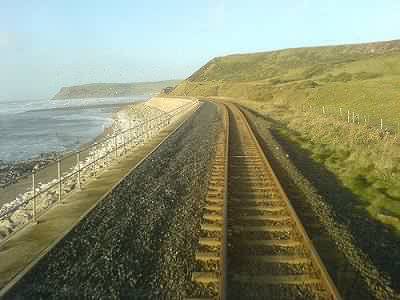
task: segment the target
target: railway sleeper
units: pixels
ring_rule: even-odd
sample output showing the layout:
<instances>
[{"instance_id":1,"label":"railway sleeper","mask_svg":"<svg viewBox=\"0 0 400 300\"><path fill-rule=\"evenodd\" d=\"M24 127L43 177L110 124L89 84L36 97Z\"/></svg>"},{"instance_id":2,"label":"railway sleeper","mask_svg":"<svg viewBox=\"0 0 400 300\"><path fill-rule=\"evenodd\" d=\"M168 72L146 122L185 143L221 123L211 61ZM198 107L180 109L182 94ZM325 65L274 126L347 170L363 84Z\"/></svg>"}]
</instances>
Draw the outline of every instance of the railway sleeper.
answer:
<instances>
[{"instance_id":1,"label":"railway sleeper","mask_svg":"<svg viewBox=\"0 0 400 300\"><path fill-rule=\"evenodd\" d=\"M219 185L209 184L208 189L211 192L215 193L219 193L223 192L225 188L223 186Z\"/></svg>"},{"instance_id":2,"label":"railway sleeper","mask_svg":"<svg viewBox=\"0 0 400 300\"><path fill-rule=\"evenodd\" d=\"M244 221L262 221L269 222L267 221L276 222L282 222L291 223L291 217L287 215L283 216L277 216L259 215L239 215L241 216L236 216L236 220L237 219Z\"/></svg>"},{"instance_id":3,"label":"railway sleeper","mask_svg":"<svg viewBox=\"0 0 400 300\"><path fill-rule=\"evenodd\" d=\"M211 191L209 190L207 194L207 198L211 197L215 197L222 198L223 196L223 195L222 191Z\"/></svg>"},{"instance_id":4,"label":"railway sleeper","mask_svg":"<svg viewBox=\"0 0 400 300\"><path fill-rule=\"evenodd\" d=\"M224 183L224 179L221 175L221 177L211 177L208 182L208 185L222 185Z\"/></svg>"},{"instance_id":5,"label":"railway sleeper","mask_svg":"<svg viewBox=\"0 0 400 300\"><path fill-rule=\"evenodd\" d=\"M243 255L249 256L250 255L260 256L265 255L292 256L306 256L306 252L302 246L285 246L274 244L276 245L251 245L243 243L235 244L231 247L236 251L240 252Z\"/></svg>"},{"instance_id":6,"label":"railway sleeper","mask_svg":"<svg viewBox=\"0 0 400 300\"><path fill-rule=\"evenodd\" d=\"M221 222L223 220L223 216L221 214L213 213L208 213L203 216L204 219L208 221Z\"/></svg>"},{"instance_id":7,"label":"railway sleeper","mask_svg":"<svg viewBox=\"0 0 400 300\"><path fill-rule=\"evenodd\" d=\"M246 199L240 198L230 198L230 201L234 203L234 205L244 205L252 207L263 206L267 205L265 204L274 205L282 205L286 204L280 199L273 199L265 197L263 198L257 198L253 199L245 198Z\"/></svg>"},{"instance_id":8,"label":"railway sleeper","mask_svg":"<svg viewBox=\"0 0 400 300\"><path fill-rule=\"evenodd\" d=\"M223 206L221 205L206 205L205 208L207 211L214 212L222 212L223 208Z\"/></svg>"},{"instance_id":9,"label":"railway sleeper","mask_svg":"<svg viewBox=\"0 0 400 300\"><path fill-rule=\"evenodd\" d=\"M276 218L278 219L262 220L250 220L246 221L246 226L262 226L277 227L281 226L294 225L291 220L290 218L288 222L287 219L280 219ZM244 220L236 217L235 217L235 219L240 220ZM238 225L236 226L241 226L239 225Z\"/></svg>"},{"instance_id":10,"label":"railway sleeper","mask_svg":"<svg viewBox=\"0 0 400 300\"><path fill-rule=\"evenodd\" d=\"M286 207L284 206L241 206L235 208L235 211L239 212L259 213L263 212L268 213L286 212Z\"/></svg>"},{"instance_id":11,"label":"railway sleeper","mask_svg":"<svg viewBox=\"0 0 400 300\"><path fill-rule=\"evenodd\" d=\"M230 230L229 226L228 228L228 236L233 236L231 237L236 239L264 240L292 240L297 238L295 233L292 231L240 231L236 231Z\"/></svg>"},{"instance_id":12,"label":"railway sleeper","mask_svg":"<svg viewBox=\"0 0 400 300\"><path fill-rule=\"evenodd\" d=\"M299 275L315 277L319 276L315 271L315 267L311 263L299 263L295 264L285 263L272 263L256 261L246 263L242 263L238 266L232 265L234 264L229 265L229 269L234 273L239 273L244 272L254 276L264 275L273 276L284 276Z\"/></svg>"},{"instance_id":13,"label":"railway sleeper","mask_svg":"<svg viewBox=\"0 0 400 300\"><path fill-rule=\"evenodd\" d=\"M199 240L199 244L202 246L204 246L216 248L220 248L222 243L221 244L221 240L218 238L209 238L201 237Z\"/></svg>"},{"instance_id":14,"label":"railway sleeper","mask_svg":"<svg viewBox=\"0 0 400 300\"><path fill-rule=\"evenodd\" d=\"M260 177L256 178L253 178L249 176L243 176L241 177L236 175L234 179L233 177L231 182L239 182L240 184L247 185L263 184L267 185L272 184L272 181L269 180L265 178Z\"/></svg>"},{"instance_id":15,"label":"railway sleeper","mask_svg":"<svg viewBox=\"0 0 400 300\"><path fill-rule=\"evenodd\" d=\"M265 191L278 193L278 189L272 183L268 184L264 182L257 184L242 183L242 181L240 180L232 180L231 184L230 185L230 192L236 192L237 189L239 193L240 192L248 192L248 190L253 191Z\"/></svg>"},{"instance_id":16,"label":"railway sleeper","mask_svg":"<svg viewBox=\"0 0 400 300\"><path fill-rule=\"evenodd\" d=\"M239 274L235 274L232 276L232 280L241 283L261 284L264 285L306 285L313 284L311 285L318 284L322 283L318 277L314 277L307 275L294 275L272 276L269 275L253 276L247 273L241 273Z\"/></svg>"},{"instance_id":17,"label":"railway sleeper","mask_svg":"<svg viewBox=\"0 0 400 300\"><path fill-rule=\"evenodd\" d=\"M232 196L237 197L244 198L257 199L264 196L264 197L268 197L272 199L275 199L279 197L279 195L275 192L274 192L266 190L264 191L232 191L231 194Z\"/></svg>"},{"instance_id":18,"label":"railway sleeper","mask_svg":"<svg viewBox=\"0 0 400 300\"><path fill-rule=\"evenodd\" d=\"M219 204L223 205L223 198L224 197L220 196L207 195L206 200L207 203L211 204L211 203L215 204Z\"/></svg>"},{"instance_id":19,"label":"railway sleeper","mask_svg":"<svg viewBox=\"0 0 400 300\"><path fill-rule=\"evenodd\" d=\"M237 279L230 289L228 297L229 299L231 294L234 299L256 299L285 300L289 299L304 300L316 299L321 300L331 300L329 293L322 289L322 285L320 281L307 282L299 284L278 283L275 284L269 283L268 279L257 278L254 283L245 283L243 278L241 284Z\"/></svg>"},{"instance_id":20,"label":"railway sleeper","mask_svg":"<svg viewBox=\"0 0 400 300\"><path fill-rule=\"evenodd\" d=\"M251 209L243 210L241 206L232 206L228 211L231 213L229 214L236 217L245 216L253 216L280 217L280 216L284 217L288 216L288 214L286 210L275 210L271 211L260 209ZM268 206L268 208L272 208L275 206Z\"/></svg>"},{"instance_id":21,"label":"railway sleeper","mask_svg":"<svg viewBox=\"0 0 400 300\"><path fill-rule=\"evenodd\" d=\"M267 233L276 232L283 232L283 233L292 231L292 226L282 225L270 226L272 225L259 225L255 226L247 225L234 225L230 227L233 231L237 233L258 232L269 232Z\"/></svg>"},{"instance_id":22,"label":"railway sleeper","mask_svg":"<svg viewBox=\"0 0 400 300\"><path fill-rule=\"evenodd\" d=\"M201 228L203 231L214 232L222 232L222 228L221 224L209 223L203 223L202 225L201 223Z\"/></svg>"},{"instance_id":23,"label":"railway sleeper","mask_svg":"<svg viewBox=\"0 0 400 300\"><path fill-rule=\"evenodd\" d=\"M244 175L250 177L256 178L262 175L264 176L262 177L270 177L269 174L265 174L262 169L255 168L250 166L244 167L246 166L238 167L234 167L230 166L230 172L235 176L240 175Z\"/></svg>"},{"instance_id":24,"label":"railway sleeper","mask_svg":"<svg viewBox=\"0 0 400 300\"><path fill-rule=\"evenodd\" d=\"M218 251L210 251L206 252L202 251L200 252L196 252L195 257L196 260L203 261L220 261L221 257L220 256L220 252Z\"/></svg>"}]
</instances>

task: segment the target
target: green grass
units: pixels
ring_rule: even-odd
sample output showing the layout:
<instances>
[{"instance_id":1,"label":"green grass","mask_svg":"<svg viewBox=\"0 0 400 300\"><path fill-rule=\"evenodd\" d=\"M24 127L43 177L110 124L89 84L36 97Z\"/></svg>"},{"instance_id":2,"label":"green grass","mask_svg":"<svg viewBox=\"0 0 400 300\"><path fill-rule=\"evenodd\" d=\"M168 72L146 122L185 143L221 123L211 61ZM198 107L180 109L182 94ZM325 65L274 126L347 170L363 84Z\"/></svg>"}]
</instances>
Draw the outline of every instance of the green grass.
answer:
<instances>
[{"instance_id":1,"label":"green grass","mask_svg":"<svg viewBox=\"0 0 400 300\"><path fill-rule=\"evenodd\" d=\"M367 117L376 129L383 118L385 127L396 128L400 120L400 41L340 46L291 49L262 53L235 55L215 58L177 86L172 94L179 95L233 97L242 104L263 113L286 125L286 129L282 134L288 139L311 153L312 159L322 164L329 170L348 188L360 198L360 208L365 209L375 219L395 227L400 231L400 142L397 136L383 134L378 130L346 123L348 110ZM299 107L314 107L308 113L302 113ZM327 115L323 116L321 112L322 105L327 109ZM339 107L343 112L343 117L338 119Z\"/></svg>"},{"instance_id":2,"label":"green grass","mask_svg":"<svg viewBox=\"0 0 400 300\"><path fill-rule=\"evenodd\" d=\"M340 182L354 194L358 196L360 201L357 205L362 209L367 211L372 218L395 228L400 234L400 140L399 136L384 134L380 131L361 125L350 124L333 117L314 112L303 112L271 102L265 103L255 101L241 100L241 104L278 121L285 126L279 127L280 135L310 153L313 160L321 164L338 178Z\"/></svg>"},{"instance_id":3,"label":"green grass","mask_svg":"<svg viewBox=\"0 0 400 300\"><path fill-rule=\"evenodd\" d=\"M385 123L394 127L400 120L400 41L355 45L291 49L262 53L235 55L215 58L208 63L179 85L173 93L177 95L210 96L224 96L263 101L275 101L292 105L311 104L315 106L330 105L339 109L350 110L363 115L368 115L377 122L383 117Z\"/></svg>"}]
</instances>

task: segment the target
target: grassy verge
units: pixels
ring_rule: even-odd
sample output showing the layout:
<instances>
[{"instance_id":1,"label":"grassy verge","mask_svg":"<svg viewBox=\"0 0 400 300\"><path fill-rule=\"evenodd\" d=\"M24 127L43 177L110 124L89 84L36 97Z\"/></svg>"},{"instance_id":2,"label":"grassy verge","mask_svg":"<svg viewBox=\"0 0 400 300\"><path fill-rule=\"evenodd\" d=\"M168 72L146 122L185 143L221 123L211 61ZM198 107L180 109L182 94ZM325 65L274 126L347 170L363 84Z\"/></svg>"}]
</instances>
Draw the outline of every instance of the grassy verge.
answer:
<instances>
[{"instance_id":1,"label":"grassy verge","mask_svg":"<svg viewBox=\"0 0 400 300\"><path fill-rule=\"evenodd\" d=\"M336 176L343 185L359 197L358 207L362 210L366 210L372 218L393 227L400 235L400 140L398 136L383 133L365 126L349 124L332 117L327 117L317 113L310 112L304 113L281 104L273 103L262 103L255 101L248 101L240 100L241 104L259 112L277 121L281 125L277 129L288 141L309 152L313 160L323 165Z\"/></svg>"}]
</instances>

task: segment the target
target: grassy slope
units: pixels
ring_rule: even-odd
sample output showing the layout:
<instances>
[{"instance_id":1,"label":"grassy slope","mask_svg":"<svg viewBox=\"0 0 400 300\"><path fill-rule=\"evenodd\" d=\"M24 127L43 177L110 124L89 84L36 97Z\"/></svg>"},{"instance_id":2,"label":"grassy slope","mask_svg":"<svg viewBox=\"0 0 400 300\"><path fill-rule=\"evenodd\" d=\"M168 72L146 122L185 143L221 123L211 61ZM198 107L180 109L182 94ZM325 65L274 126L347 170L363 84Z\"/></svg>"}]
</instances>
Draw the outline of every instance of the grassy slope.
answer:
<instances>
[{"instance_id":1,"label":"grassy slope","mask_svg":"<svg viewBox=\"0 0 400 300\"><path fill-rule=\"evenodd\" d=\"M282 134L293 142L310 151L314 160L322 163L339 178L344 185L360 196L360 207L367 209L374 218L400 229L400 222L390 216L400 218L400 143L397 138L383 137L380 133L361 126L354 126L314 113L300 113L298 107L303 104L315 106L327 106L329 110L341 107L345 110L354 110L358 113L369 115L371 120L383 117L385 124L396 126L400 118L400 41L367 44L313 48L291 49L273 52L227 56L213 59L176 88L174 94L179 95L236 97L243 104L271 116L283 124Z\"/></svg>"},{"instance_id":2,"label":"grassy slope","mask_svg":"<svg viewBox=\"0 0 400 300\"><path fill-rule=\"evenodd\" d=\"M173 86L177 85L181 81L177 80L165 80L167 81L151 82L121 83L97 83L81 85L77 86L65 87L61 88L59 92L52 99L65 99L82 98L105 97L109 97L137 95L153 93L160 92L164 88L169 86Z\"/></svg>"},{"instance_id":3,"label":"grassy slope","mask_svg":"<svg viewBox=\"0 0 400 300\"><path fill-rule=\"evenodd\" d=\"M179 95L186 94L193 95L238 97L260 101L268 101L273 100L296 105L304 103L310 104L327 105L348 109L377 118L381 117L388 123L396 125L400 118L400 41L382 43L326 47L291 49L272 52L238 55L215 58L178 86L174 93Z\"/></svg>"}]
</instances>

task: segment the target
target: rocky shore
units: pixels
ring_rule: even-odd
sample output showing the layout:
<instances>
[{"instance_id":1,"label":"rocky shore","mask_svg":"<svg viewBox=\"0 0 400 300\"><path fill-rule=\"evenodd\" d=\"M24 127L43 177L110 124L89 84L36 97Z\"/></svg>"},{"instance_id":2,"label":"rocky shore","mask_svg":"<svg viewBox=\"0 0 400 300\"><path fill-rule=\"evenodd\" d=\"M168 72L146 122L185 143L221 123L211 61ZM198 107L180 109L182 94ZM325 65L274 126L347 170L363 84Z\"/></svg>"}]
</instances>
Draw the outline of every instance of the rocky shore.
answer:
<instances>
[{"instance_id":1,"label":"rocky shore","mask_svg":"<svg viewBox=\"0 0 400 300\"><path fill-rule=\"evenodd\" d=\"M162 128L155 126L148 126L144 129L147 133L143 135L139 133L138 129L130 134L119 135L116 139L105 139L101 144L99 139L97 139L95 145L81 152L79 167L80 171L81 182L84 185L102 170L104 170L114 161L114 155L108 155L115 152L115 145L124 151L117 151L120 157L125 151L127 139L131 139L130 146L133 147L144 142L149 136L157 133ZM153 98L145 103L139 103L132 106L126 106L115 114L114 121L108 133L104 133L105 138L131 127L134 128L146 119L150 120L155 118L184 105L192 105L196 103L191 100L177 100L165 101L161 98ZM32 184L30 178L27 178L22 190L17 189L18 194L8 201L3 204L0 208L0 241L19 229L30 220L32 219L33 205L32 196L33 198ZM57 165L53 164L47 168L41 169L35 173L37 178L36 189L36 210L39 214L43 211L49 208L59 200L59 190L57 186ZM71 192L78 186L77 176L72 174L78 170L78 166L74 155L61 160L62 167L61 178L63 180L61 194L62 197ZM180 114L168 121L173 123L175 118L181 118ZM97 161L95 168L92 162ZM17 188L13 184L10 188Z\"/></svg>"},{"instance_id":2,"label":"rocky shore","mask_svg":"<svg viewBox=\"0 0 400 300\"><path fill-rule=\"evenodd\" d=\"M0 189L12 184L16 183L19 179L30 175L33 169L39 169L43 168L50 163L56 161L59 154L55 152L51 152L49 153L43 153L38 156L28 160L20 161L15 161L11 162L5 161L0 160Z\"/></svg>"}]
</instances>

